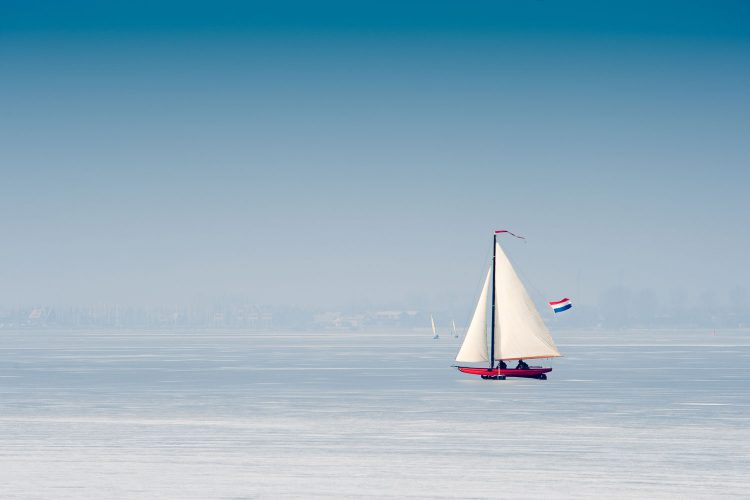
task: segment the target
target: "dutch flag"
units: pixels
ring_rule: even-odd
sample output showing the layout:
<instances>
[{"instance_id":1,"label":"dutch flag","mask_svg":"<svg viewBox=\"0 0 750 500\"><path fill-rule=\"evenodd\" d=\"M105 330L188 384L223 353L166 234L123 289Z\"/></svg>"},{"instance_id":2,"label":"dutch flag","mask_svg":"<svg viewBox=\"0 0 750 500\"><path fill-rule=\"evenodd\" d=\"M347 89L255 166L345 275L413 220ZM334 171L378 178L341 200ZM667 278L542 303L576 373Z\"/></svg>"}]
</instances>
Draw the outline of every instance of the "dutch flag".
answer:
<instances>
[{"instance_id":1,"label":"dutch flag","mask_svg":"<svg viewBox=\"0 0 750 500\"><path fill-rule=\"evenodd\" d=\"M553 309L554 313L557 313L565 311L571 308L572 304L569 298L565 298L559 301L549 302L550 307Z\"/></svg>"}]
</instances>

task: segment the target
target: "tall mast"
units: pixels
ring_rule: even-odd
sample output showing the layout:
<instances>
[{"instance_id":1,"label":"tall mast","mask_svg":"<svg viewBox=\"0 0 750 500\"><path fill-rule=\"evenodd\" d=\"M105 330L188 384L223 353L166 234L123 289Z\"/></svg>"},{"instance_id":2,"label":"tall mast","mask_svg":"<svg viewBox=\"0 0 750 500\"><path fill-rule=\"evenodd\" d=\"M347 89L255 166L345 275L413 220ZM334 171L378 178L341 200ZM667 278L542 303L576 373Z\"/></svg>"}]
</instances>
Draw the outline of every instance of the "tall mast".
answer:
<instances>
[{"instance_id":1,"label":"tall mast","mask_svg":"<svg viewBox=\"0 0 750 500\"><path fill-rule=\"evenodd\" d=\"M492 275L491 286L492 290L491 327L491 335L490 358L490 369L494 368L495 359L494 355L495 351L495 309L496 305L495 286L495 277L496 241L497 235L496 232L493 236L493 247L492 270Z\"/></svg>"}]
</instances>

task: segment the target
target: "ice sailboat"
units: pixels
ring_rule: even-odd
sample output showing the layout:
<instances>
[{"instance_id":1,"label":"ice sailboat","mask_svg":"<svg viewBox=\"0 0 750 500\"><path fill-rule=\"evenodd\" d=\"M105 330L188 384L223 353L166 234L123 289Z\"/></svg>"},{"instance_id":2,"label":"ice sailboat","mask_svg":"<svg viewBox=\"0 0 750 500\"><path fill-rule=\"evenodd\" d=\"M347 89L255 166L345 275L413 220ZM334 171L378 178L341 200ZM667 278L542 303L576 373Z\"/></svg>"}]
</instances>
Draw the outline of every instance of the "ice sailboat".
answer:
<instances>
[{"instance_id":1,"label":"ice sailboat","mask_svg":"<svg viewBox=\"0 0 750 500\"><path fill-rule=\"evenodd\" d=\"M492 264L487 273L478 303L460 349L455 360L462 363L474 363L489 362L489 367L455 366L462 372L480 376L485 379L503 379L507 377L517 377L547 379L546 374L553 369L535 366L525 368L505 368L505 361L524 360L557 357L561 356L537 309L498 241L498 235L504 233L513 234L503 230L495 232L493 236L493 253ZM490 308L491 326L489 330L489 347L487 327L488 298L491 294Z\"/></svg>"}]
</instances>

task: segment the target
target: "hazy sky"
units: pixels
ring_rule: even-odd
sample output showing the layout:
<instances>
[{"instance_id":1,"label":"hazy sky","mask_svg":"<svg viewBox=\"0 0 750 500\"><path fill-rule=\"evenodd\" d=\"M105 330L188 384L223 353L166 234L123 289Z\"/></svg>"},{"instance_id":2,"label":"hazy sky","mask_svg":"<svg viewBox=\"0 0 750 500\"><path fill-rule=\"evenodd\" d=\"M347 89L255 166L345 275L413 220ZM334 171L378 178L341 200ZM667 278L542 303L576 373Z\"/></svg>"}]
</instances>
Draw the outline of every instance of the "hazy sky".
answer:
<instances>
[{"instance_id":1,"label":"hazy sky","mask_svg":"<svg viewBox=\"0 0 750 500\"><path fill-rule=\"evenodd\" d=\"M532 286L556 300L564 295L595 303L605 289L619 285L669 294L683 289L694 299L708 292L722 301L732 289L750 284L750 8L746 2L464 2L215 2L3 2L0 40L0 305L89 303L170 304L230 295L268 304L329 307L358 305L444 307L458 300L474 300L495 229L512 229L529 241L505 240L509 253Z\"/></svg>"}]
</instances>

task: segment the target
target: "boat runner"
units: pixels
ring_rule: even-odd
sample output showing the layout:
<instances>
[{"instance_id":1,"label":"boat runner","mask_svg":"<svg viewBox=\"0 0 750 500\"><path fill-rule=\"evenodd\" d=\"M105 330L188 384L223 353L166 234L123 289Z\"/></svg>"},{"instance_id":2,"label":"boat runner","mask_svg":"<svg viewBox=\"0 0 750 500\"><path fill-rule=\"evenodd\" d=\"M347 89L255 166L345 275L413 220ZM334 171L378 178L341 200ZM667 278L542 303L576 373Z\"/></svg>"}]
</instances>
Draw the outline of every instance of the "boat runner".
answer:
<instances>
[{"instance_id":1,"label":"boat runner","mask_svg":"<svg viewBox=\"0 0 750 500\"><path fill-rule=\"evenodd\" d=\"M557 357L561 356L537 309L498 241L498 235L505 233L520 238L509 231L501 230L493 234L493 253L492 264L487 273L479 300L459 352L456 357L456 361L464 363L474 363L489 362L489 367L455 366L462 372L470 374L479 375L484 379L504 379L510 377L536 378L544 380L552 368L530 366L523 360ZM489 349L487 334L488 297L491 289L491 325L489 333ZM505 361L518 360L517 368L507 368Z\"/></svg>"}]
</instances>

